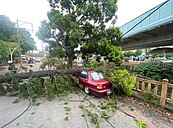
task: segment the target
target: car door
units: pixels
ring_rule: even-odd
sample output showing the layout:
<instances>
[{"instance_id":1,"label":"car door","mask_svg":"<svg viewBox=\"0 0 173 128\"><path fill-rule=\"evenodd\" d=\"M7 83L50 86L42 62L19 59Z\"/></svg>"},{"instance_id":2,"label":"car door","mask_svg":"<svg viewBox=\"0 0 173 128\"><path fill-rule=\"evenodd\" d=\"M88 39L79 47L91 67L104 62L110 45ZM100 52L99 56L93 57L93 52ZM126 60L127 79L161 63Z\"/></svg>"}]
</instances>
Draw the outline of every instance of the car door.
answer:
<instances>
[{"instance_id":1,"label":"car door","mask_svg":"<svg viewBox=\"0 0 173 128\"><path fill-rule=\"evenodd\" d=\"M88 73L86 71L82 71L79 76L79 84L84 85L82 86L87 86L88 80Z\"/></svg>"}]
</instances>

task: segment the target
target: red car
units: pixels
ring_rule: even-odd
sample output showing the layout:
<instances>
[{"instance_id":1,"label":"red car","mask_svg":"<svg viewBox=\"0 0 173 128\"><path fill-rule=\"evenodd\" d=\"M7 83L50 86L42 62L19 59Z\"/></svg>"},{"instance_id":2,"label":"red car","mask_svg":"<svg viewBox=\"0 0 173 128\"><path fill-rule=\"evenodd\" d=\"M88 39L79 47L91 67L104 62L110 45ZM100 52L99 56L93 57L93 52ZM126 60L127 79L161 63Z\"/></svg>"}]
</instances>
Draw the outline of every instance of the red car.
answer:
<instances>
[{"instance_id":1,"label":"red car","mask_svg":"<svg viewBox=\"0 0 173 128\"><path fill-rule=\"evenodd\" d=\"M94 71L89 70L91 71L83 71L80 73L78 79L79 77L79 84L83 86L84 92L87 94L92 94L96 96L101 97L108 95L112 94L111 93L111 89L112 85L110 81L104 79L103 73Z\"/></svg>"}]
</instances>

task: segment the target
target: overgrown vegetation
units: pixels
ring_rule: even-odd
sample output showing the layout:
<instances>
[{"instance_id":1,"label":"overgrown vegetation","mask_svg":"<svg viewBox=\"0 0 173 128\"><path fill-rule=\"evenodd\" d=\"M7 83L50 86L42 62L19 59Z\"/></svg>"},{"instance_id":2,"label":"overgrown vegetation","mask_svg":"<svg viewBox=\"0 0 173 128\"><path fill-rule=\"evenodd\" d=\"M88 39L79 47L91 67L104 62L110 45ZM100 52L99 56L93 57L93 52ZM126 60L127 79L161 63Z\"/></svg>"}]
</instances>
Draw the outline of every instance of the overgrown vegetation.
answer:
<instances>
[{"instance_id":1,"label":"overgrown vegetation","mask_svg":"<svg viewBox=\"0 0 173 128\"><path fill-rule=\"evenodd\" d=\"M132 91L136 83L136 78L135 76L131 76L129 75L127 70L123 69L122 69L115 71L111 72L111 81L113 84L113 86L115 93L119 94L122 89L123 92L122 93L129 95L133 94L132 93Z\"/></svg>"},{"instance_id":2,"label":"overgrown vegetation","mask_svg":"<svg viewBox=\"0 0 173 128\"><path fill-rule=\"evenodd\" d=\"M54 99L58 96L66 96L75 91L78 89L75 82L70 76L62 74L52 77L51 75L45 82L43 78L41 78L33 77L33 76L28 79L28 81L23 82L19 82L19 80L13 80L10 84L6 84L2 86L0 86L0 93L3 94L9 93L13 93L17 92L17 93L20 98L23 97L28 97L35 103L38 98L42 97L46 97L50 101Z\"/></svg>"},{"instance_id":3,"label":"overgrown vegetation","mask_svg":"<svg viewBox=\"0 0 173 128\"><path fill-rule=\"evenodd\" d=\"M143 97L141 98L146 102L154 106L161 107L159 99L155 97L153 93L145 94L146 93L141 93L138 95Z\"/></svg>"},{"instance_id":4,"label":"overgrown vegetation","mask_svg":"<svg viewBox=\"0 0 173 128\"><path fill-rule=\"evenodd\" d=\"M173 66L166 66L160 65L144 64L137 64L139 65L135 65L133 71L135 73L138 75L140 75L145 76L157 81L162 81L164 79L169 79L170 83L173 83Z\"/></svg>"}]
</instances>

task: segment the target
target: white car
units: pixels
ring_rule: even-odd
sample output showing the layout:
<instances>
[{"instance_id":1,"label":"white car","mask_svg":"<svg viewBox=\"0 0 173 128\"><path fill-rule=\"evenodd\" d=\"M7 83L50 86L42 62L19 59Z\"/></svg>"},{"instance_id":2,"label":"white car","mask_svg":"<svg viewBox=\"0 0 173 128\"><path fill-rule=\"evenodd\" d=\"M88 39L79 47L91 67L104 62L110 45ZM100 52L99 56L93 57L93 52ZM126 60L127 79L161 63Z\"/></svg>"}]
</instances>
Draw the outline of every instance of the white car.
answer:
<instances>
[{"instance_id":1,"label":"white car","mask_svg":"<svg viewBox=\"0 0 173 128\"><path fill-rule=\"evenodd\" d=\"M37 62L41 62L41 58L38 57L34 60Z\"/></svg>"}]
</instances>

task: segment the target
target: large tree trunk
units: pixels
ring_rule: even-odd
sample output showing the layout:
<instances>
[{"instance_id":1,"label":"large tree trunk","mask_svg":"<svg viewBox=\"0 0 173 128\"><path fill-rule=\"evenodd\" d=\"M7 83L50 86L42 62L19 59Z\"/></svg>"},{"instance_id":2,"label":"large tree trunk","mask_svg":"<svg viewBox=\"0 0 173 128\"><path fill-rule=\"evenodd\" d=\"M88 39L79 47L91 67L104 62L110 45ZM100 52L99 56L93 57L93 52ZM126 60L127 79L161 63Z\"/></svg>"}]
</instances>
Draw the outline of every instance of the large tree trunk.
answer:
<instances>
[{"instance_id":1,"label":"large tree trunk","mask_svg":"<svg viewBox=\"0 0 173 128\"><path fill-rule=\"evenodd\" d=\"M40 77L44 77L57 74L70 74L76 76L82 71L82 69L78 69L77 71L77 69L73 70L68 69L70 70L60 69L58 70L54 70L38 71L30 73L22 73L18 74L20 73L14 74L10 74L10 76L8 76L0 75L0 83L10 82L11 80L16 79L27 79L31 76Z\"/></svg>"},{"instance_id":2,"label":"large tree trunk","mask_svg":"<svg viewBox=\"0 0 173 128\"><path fill-rule=\"evenodd\" d=\"M72 69L73 56L74 55L69 55L68 58L68 68L71 69Z\"/></svg>"}]
</instances>

